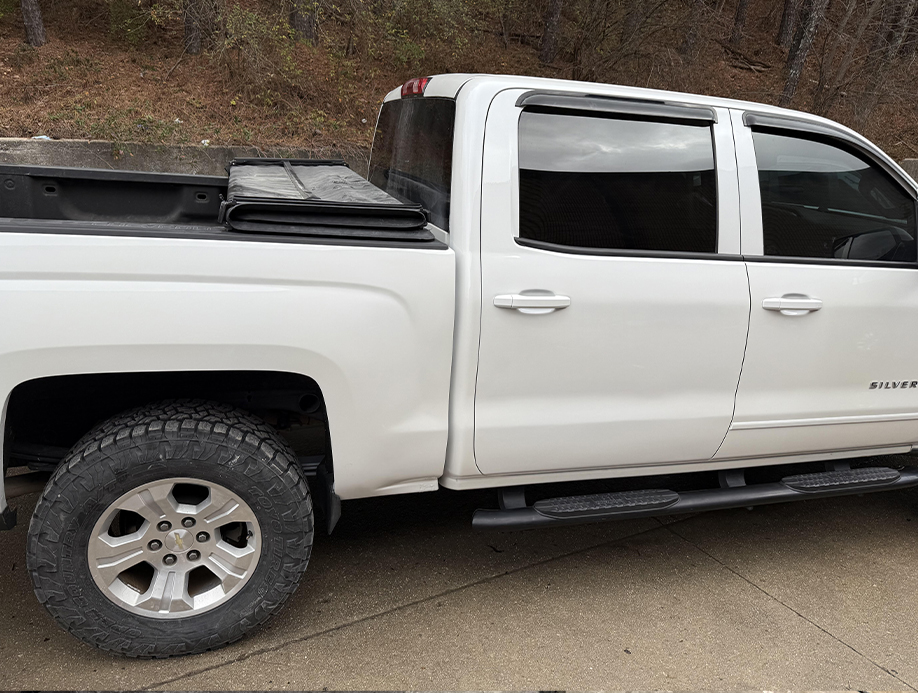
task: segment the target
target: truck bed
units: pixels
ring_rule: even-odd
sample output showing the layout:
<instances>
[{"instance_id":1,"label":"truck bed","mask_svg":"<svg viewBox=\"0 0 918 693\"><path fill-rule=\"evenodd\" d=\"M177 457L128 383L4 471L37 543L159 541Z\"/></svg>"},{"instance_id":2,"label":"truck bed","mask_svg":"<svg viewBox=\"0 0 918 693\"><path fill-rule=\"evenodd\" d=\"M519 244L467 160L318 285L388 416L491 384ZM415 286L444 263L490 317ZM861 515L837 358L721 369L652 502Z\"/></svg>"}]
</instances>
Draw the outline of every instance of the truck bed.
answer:
<instances>
[{"instance_id":1,"label":"truck bed","mask_svg":"<svg viewBox=\"0 0 918 693\"><path fill-rule=\"evenodd\" d=\"M263 237L310 239L329 242L365 241L403 244L440 245L430 230L425 212L417 205L405 204L383 192L348 168L344 161L259 159L244 159L231 162L228 177L16 165L0 165L0 217L21 222L0 227L10 230L25 221L56 220L62 222L83 222L77 225L94 233L109 231L122 235L125 225L153 225L158 232L170 236L211 234L248 239ZM37 224L53 232L64 232L75 227L73 223Z\"/></svg>"},{"instance_id":2,"label":"truck bed","mask_svg":"<svg viewBox=\"0 0 918 693\"><path fill-rule=\"evenodd\" d=\"M226 195L228 181L227 177L19 165L0 165L0 216L9 218L84 221L105 221L180 224L216 223L221 201Z\"/></svg>"}]
</instances>

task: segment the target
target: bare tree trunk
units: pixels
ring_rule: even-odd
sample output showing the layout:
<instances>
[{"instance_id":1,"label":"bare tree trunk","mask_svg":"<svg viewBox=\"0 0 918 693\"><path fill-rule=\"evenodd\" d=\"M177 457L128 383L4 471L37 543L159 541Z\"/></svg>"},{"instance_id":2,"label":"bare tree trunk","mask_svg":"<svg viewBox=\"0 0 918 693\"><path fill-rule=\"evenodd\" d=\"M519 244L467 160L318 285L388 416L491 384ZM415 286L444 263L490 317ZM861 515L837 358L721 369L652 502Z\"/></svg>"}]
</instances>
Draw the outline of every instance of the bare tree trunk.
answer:
<instances>
[{"instance_id":1,"label":"bare tree trunk","mask_svg":"<svg viewBox=\"0 0 918 693\"><path fill-rule=\"evenodd\" d=\"M845 39L845 31L856 9L858 4L857 0L847 0L847 5L846 10L843 18L836 32L835 38L827 54L825 55L821 65L817 84L814 95L814 109L817 113L821 111L824 94L834 66L836 54Z\"/></svg>"},{"instance_id":2,"label":"bare tree trunk","mask_svg":"<svg viewBox=\"0 0 918 693\"><path fill-rule=\"evenodd\" d=\"M184 48L187 53L193 55L199 55L205 47L212 47L219 13L219 0L184 0L183 10L184 16Z\"/></svg>"},{"instance_id":3,"label":"bare tree trunk","mask_svg":"<svg viewBox=\"0 0 918 693\"><path fill-rule=\"evenodd\" d=\"M645 0L631 0L630 6L626 14L622 27L620 42L621 46L627 44L633 39L643 23L645 8Z\"/></svg>"},{"instance_id":4,"label":"bare tree trunk","mask_svg":"<svg viewBox=\"0 0 918 693\"><path fill-rule=\"evenodd\" d=\"M795 56L801 45L805 31L808 16L814 0L801 0L801 6L798 10L797 26L796 26L793 38L788 49L788 56L786 64L789 67L794 60Z\"/></svg>"},{"instance_id":5,"label":"bare tree trunk","mask_svg":"<svg viewBox=\"0 0 918 693\"><path fill-rule=\"evenodd\" d=\"M203 44L206 49L212 49L217 46L219 29L219 24L223 16L223 10L225 5L223 0L204 0L204 13L201 18L200 24L202 35Z\"/></svg>"},{"instance_id":6,"label":"bare tree trunk","mask_svg":"<svg viewBox=\"0 0 918 693\"><path fill-rule=\"evenodd\" d=\"M199 55L202 51L202 33L199 20L201 12L201 4L200 0L186 0L184 6L184 48L187 53L191 55Z\"/></svg>"},{"instance_id":7,"label":"bare tree trunk","mask_svg":"<svg viewBox=\"0 0 918 693\"><path fill-rule=\"evenodd\" d=\"M892 38L888 47L885 63L888 65L900 54L902 47L908 33L911 20L916 8L916 0L904 0L901 8L901 12L893 32Z\"/></svg>"},{"instance_id":8,"label":"bare tree trunk","mask_svg":"<svg viewBox=\"0 0 918 693\"><path fill-rule=\"evenodd\" d=\"M313 42L316 37L316 4L315 0L291 0L290 22L296 40L300 41Z\"/></svg>"},{"instance_id":9,"label":"bare tree trunk","mask_svg":"<svg viewBox=\"0 0 918 693\"><path fill-rule=\"evenodd\" d=\"M612 11L615 6L607 0L588 0L585 7L585 11L576 25L572 43L572 52L573 56L571 72L572 79L579 80L588 80L595 77L598 60L598 50L610 37L614 24L611 20ZM623 46L619 45L617 54L621 53Z\"/></svg>"},{"instance_id":10,"label":"bare tree trunk","mask_svg":"<svg viewBox=\"0 0 918 693\"><path fill-rule=\"evenodd\" d=\"M908 21L907 32L907 36L902 47L902 56L906 58L912 58L918 49L918 9Z\"/></svg>"},{"instance_id":11,"label":"bare tree trunk","mask_svg":"<svg viewBox=\"0 0 918 693\"><path fill-rule=\"evenodd\" d=\"M793 46L788 59L787 76L784 89L779 101L780 106L785 107L789 105L794 97L808 56L825 13L829 0L809 0L804 9L802 21L796 32Z\"/></svg>"},{"instance_id":12,"label":"bare tree trunk","mask_svg":"<svg viewBox=\"0 0 918 693\"><path fill-rule=\"evenodd\" d=\"M697 56L697 47L700 28L705 18L707 8L705 4L704 0L693 0L692 7L692 13L689 18L689 26L684 39L678 48L678 52L683 59L693 62Z\"/></svg>"},{"instance_id":13,"label":"bare tree trunk","mask_svg":"<svg viewBox=\"0 0 918 693\"><path fill-rule=\"evenodd\" d=\"M784 6L778 33L777 41L780 46L785 49L789 48L794 35L798 19L800 0L784 0Z\"/></svg>"},{"instance_id":14,"label":"bare tree trunk","mask_svg":"<svg viewBox=\"0 0 918 693\"><path fill-rule=\"evenodd\" d=\"M547 64L552 62L557 54L558 44L560 33L560 21L563 4L563 0L550 0L548 11L545 17L545 23L539 55L539 60L543 63Z\"/></svg>"},{"instance_id":15,"label":"bare tree trunk","mask_svg":"<svg viewBox=\"0 0 918 693\"><path fill-rule=\"evenodd\" d=\"M908 30L909 21L916 7L918 0L903 0L901 6L895 8L897 12L890 21L880 28L887 30L882 46L882 53L879 57L871 56L876 59L870 67L868 78L870 86L859 106L858 120L862 123L871 115L879 102L881 91L890 73L892 65L900 51Z\"/></svg>"},{"instance_id":16,"label":"bare tree trunk","mask_svg":"<svg viewBox=\"0 0 918 693\"><path fill-rule=\"evenodd\" d=\"M886 0L883 4L879 24L869 51L870 55L876 60L876 56L882 55L891 38L892 27L897 4L896 0Z\"/></svg>"},{"instance_id":17,"label":"bare tree trunk","mask_svg":"<svg viewBox=\"0 0 918 693\"><path fill-rule=\"evenodd\" d=\"M816 108L817 112L824 113L828 112L844 85L849 71L855 59L862 41L876 13L885 0L872 0L865 15L863 16L853 39L849 44L848 49L843 57L839 66L825 91L824 95L817 101Z\"/></svg>"},{"instance_id":18,"label":"bare tree trunk","mask_svg":"<svg viewBox=\"0 0 918 693\"><path fill-rule=\"evenodd\" d=\"M735 11L733 28L730 39L731 45L737 45L740 41L742 37L747 15L749 0L739 0Z\"/></svg>"},{"instance_id":19,"label":"bare tree trunk","mask_svg":"<svg viewBox=\"0 0 918 693\"><path fill-rule=\"evenodd\" d=\"M898 0L882 0L880 10L880 16L875 29L872 40L866 55L865 68L868 82L874 82L873 78L881 69L887 55L888 48L893 38L893 27L898 9Z\"/></svg>"},{"instance_id":20,"label":"bare tree trunk","mask_svg":"<svg viewBox=\"0 0 918 693\"><path fill-rule=\"evenodd\" d=\"M47 39L40 8L37 0L21 0L21 7L27 43L34 47L38 47L42 46L46 43Z\"/></svg>"}]
</instances>

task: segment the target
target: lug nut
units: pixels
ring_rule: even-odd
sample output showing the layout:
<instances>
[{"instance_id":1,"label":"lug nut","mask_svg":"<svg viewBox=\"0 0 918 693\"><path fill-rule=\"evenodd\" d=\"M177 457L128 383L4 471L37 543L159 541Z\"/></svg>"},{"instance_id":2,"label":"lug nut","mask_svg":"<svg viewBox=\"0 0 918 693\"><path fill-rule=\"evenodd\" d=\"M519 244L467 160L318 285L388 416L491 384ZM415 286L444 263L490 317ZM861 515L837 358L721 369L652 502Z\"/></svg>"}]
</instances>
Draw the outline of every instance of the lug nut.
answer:
<instances>
[{"instance_id":1,"label":"lug nut","mask_svg":"<svg viewBox=\"0 0 918 693\"><path fill-rule=\"evenodd\" d=\"M200 558L200 554L201 553L196 550L192 550L187 553L187 558L192 561L196 561Z\"/></svg>"},{"instance_id":2,"label":"lug nut","mask_svg":"<svg viewBox=\"0 0 918 693\"><path fill-rule=\"evenodd\" d=\"M157 526L159 530L165 532L170 530L172 526L170 522L166 521L161 521Z\"/></svg>"},{"instance_id":3,"label":"lug nut","mask_svg":"<svg viewBox=\"0 0 918 693\"><path fill-rule=\"evenodd\" d=\"M149 541L148 548L153 551L157 551L162 548L162 542L156 539Z\"/></svg>"},{"instance_id":4,"label":"lug nut","mask_svg":"<svg viewBox=\"0 0 918 693\"><path fill-rule=\"evenodd\" d=\"M195 524L195 519L190 517L187 517L183 519L181 523L184 527L189 528L194 526Z\"/></svg>"},{"instance_id":5,"label":"lug nut","mask_svg":"<svg viewBox=\"0 0 918 693\"><path fill-rule=\"evenodd\" d=\"M176 556L172 554L166 554L163 559L163 563L170 566L175 564L177 560Z\"/></svg>"},{"instance_id":6,"label":"lug nut","mask_svg":"<svg viewBox=\"0 0 918 693\"><path fill-rule=\"evenodd\" d=\"M209 534L206 532L199 532L196 536L196 541L201 542L205 542L209 540L210 538Z\"/></svg>"}]
</instances>

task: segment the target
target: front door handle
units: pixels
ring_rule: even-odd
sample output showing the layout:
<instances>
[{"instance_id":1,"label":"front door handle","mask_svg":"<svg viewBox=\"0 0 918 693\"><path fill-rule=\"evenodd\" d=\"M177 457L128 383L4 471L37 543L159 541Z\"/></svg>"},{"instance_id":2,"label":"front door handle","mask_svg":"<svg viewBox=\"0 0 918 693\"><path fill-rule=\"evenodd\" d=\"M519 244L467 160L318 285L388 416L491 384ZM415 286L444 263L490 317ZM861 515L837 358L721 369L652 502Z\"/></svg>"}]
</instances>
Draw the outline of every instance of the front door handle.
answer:
<instances>
[{"instance_id":1,"label":"front door handle","mask_svg":"<svg viewBox=\"0 0 918 693\"><path fill-rule=\"evenodd\" d=\"M793 316L802 315L820 310L824 304L820 299L798 294L787 294L781 297L764 299L762 305L765 310L778 311L784 315Z\"/></svg>"},{"instance_id":2,"label":"front door handle","mask_svg":"<svg viewBox=\"0 0 918 693\"><path fill-rule=\"evenodd\" d=\"M565 308L571 305L571 300L568 296L549 294L506 294L495 296L493 302L495 306L501 308L519 310L520 312L538 314Z\"/></svg>"}]
</instances>

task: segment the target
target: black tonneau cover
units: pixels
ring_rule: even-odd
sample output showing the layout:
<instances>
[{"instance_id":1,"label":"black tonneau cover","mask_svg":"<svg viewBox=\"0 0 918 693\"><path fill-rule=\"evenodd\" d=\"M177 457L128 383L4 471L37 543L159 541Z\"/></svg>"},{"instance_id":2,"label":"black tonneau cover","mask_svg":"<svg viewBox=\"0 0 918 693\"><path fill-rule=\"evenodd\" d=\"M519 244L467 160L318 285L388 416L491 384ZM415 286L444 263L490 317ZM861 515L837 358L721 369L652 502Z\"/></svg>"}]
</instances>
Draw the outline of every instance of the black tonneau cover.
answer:
<instances>
[{"instance_id":1,"label":"black tonneau cover","mask_svg":"<svg viewBox=\"0 0 918 693\"><path fill-rule=\"evenodd\" d=\"M237 159L230 164L227 200L221 205L220 220L228 229L240 232L409 242L437 243L429 228L427 215L420 205L405 204L384 192L348 168L344 161L263 159Z\"/></svg>"}]
</instances>

